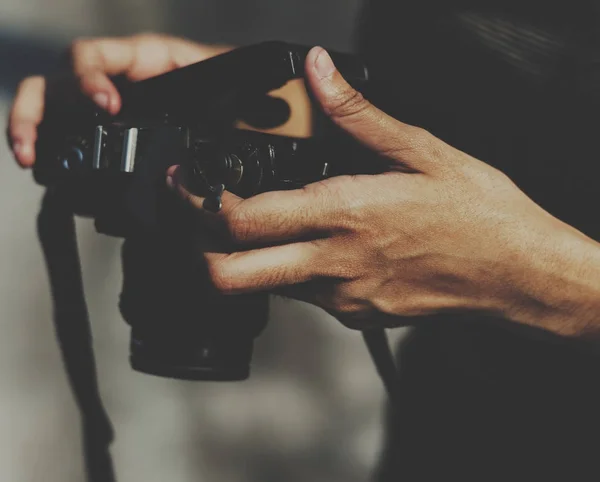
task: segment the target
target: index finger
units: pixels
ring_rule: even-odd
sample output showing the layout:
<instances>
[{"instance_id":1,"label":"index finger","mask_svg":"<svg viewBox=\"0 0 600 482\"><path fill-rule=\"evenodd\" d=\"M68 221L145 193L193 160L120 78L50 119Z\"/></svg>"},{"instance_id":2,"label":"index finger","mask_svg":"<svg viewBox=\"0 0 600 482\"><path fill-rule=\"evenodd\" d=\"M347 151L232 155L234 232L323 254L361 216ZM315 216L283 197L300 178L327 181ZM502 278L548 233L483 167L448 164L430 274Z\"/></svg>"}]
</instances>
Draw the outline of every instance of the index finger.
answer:
<instances>
[{"instance_id":1,"label":"index finger","mask_svg":"<svg viewBox=\"0 0 600 482\"><path fill-rule=\"evenodd\" d=\"M71 48L71 57L73 72L77 75L82 76L94 71L99 71L107 75L114 75L123 74L139 79L145 76L157 75L168 70L171 66L168 49L163 43L157 40L145 42L151 44L144 48L140 48L140 41L133 37L124 38L107 38L85 39L75 41ZM144 66L148 72L136 72L136 66Z\"/></svg>"},{"instance_id":2,"label":"index finger","mask_svg":"<svg viewBox=\"0 0 600 482\"><path fill-rule=\"evenodd\" d=\"M187 188L180 169L171 168L168 172L168 185L188 204L195 210L206 225L225 234L235 243L239 244L280 242L295 239L314 239L331 233L344 223L340 222L344 208L333 196L328 196L328 190L325 184L312 184L300 189L285 191L274 191L262 193L243 200L230 192L224 192L222 198L222 207L216 214L204 208L204 197L194 194Z\"/></svg>"},{"instance_id":3,"label":"index finger","mask_svg":"<svg viewBox=\"0 0 600 482\"><path fill-rule=\"evenodd\" d=\"M133 81L143 80L203 59L219 52L219 49L202 48L200 45L180 39L152 34L143 34L130 37L81 39L74 42L71 48L71 60L73 73L80 78L82 90L91 97L103 108L115 115L121 108L121 96L109 76L122 75Z\"/></svg>"},{"instance_id":4,"label":"index finger","mask_svg":"<svg viewBox=\"0 0 600 482\"><path fill-rule=\"evenodd\" d=\"M117 75L124 74L131 80L142 80L201 60L226 50L224 47L205 47L186 40L154 34L142 34L137 36L118 38L102 38L82 39L73 43L71 50L71 54L74 72L78 75L84 75L90 72L99 71L107 75Z\"/></svg>"}]
</instances>

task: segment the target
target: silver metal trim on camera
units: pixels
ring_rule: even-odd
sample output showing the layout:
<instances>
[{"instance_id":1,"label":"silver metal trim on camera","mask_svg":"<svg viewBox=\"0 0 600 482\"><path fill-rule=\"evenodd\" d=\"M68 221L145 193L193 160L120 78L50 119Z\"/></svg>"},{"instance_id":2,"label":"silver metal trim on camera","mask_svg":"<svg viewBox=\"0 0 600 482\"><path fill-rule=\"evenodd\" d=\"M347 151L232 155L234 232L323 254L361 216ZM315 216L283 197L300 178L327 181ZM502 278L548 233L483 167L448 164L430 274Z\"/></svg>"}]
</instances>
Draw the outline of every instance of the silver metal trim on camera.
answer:
<instances>
[{"instance_id":1,"label":"silver metal trim on camera","mask_svg":"<svg viewBox=\"0 0 600 482\"><path fill-rule=\"evenodd\" d=\"M121 165L121 171L130 173L134 171L138 132L138 128L131 128L126 131L124 138L122 154Z\"/></svg>"},{"instance_id":2,"label":"silver metal trim on camera","mask_svg":"<svg viewBox=\"0 0 600 482\"><path fill-rule=\"evenodd\" d=\"M109 128L108 133L104 126L99 125L95 127L94 141L92 153L92 167L94 170L111 169L118 167L120 171L130 173L134 172L136 156L138 136L139 128L129 128L125 129L122 137L121 158L119 166L111 166L111 162L104 150L116 139L110 139L117 134L117 141L120 136L116 131Z\"/></svg>"},{"instance_id":3,"label":"silver metal trim on camera","mask_svg":"<svg viewBox=\"0 0 600 482\"><path fill-rule=\"evenodd\" d=\"M105 132L102 125L96 127L95 132L94 144L93 149L93 154L92 165L93 169L99 169L104 166L101 165L102 153L102 149L104 140L104 136Z\"/></svg>"}]
</instances>

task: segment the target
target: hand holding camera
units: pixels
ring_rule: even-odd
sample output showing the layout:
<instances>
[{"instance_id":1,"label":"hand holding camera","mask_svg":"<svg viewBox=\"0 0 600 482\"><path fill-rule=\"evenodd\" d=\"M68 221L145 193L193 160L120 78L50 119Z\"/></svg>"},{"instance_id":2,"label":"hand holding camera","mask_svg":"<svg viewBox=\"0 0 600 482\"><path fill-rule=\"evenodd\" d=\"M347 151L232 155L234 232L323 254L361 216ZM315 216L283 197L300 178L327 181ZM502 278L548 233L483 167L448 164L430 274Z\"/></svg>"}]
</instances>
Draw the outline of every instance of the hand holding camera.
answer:
<instances>
[{"instance_id":1,"label":"hand holding camera","mask_svg":"<svg viewBox=\"0 0 600 482\"><path fill-rule=\"evenodd\" d=\"M221 207L220 197L226 189L244 197L271 190L294 189L335 174L356 172L348 155L343 164L332 162L331 149L341 150L339 142L280 137L236 129L233 121L248 107L248 98L258 98L296 78L303 78L307 48L276 41L242 48L141 81L98 75L97 67L84 69L80 82L84 96L71 82L47 84L43 104L38 99L37 109L45 108L43 115L32 120L27 128L40 127L35 134L37 157L33 172L37 181L60 194L60 203L46 201L46 205L68 207L73 213L93 216L98 232L126 238L123 250L124 283L120 303L121 313L132 327L131 364L138 371L175 378L213 380L236 380L248 377L253 341L267 322L267 293L243 295L232 298L217 291L211 281L203 255L206 233L196 233L193 213L181 208L165 188L164 175L173 158L181 161L196 194L208 196L204 206L218 212ZM11 130L17 155L23 164L23 146L32 140L25 137L23 98L29 79L21 89L13 110ZM357 86L367 81L367 69L353 56L338 54L334 55ZM128 70L111 66L109 72L124 72L133 79L144 76L135 67L142 59L129 59ZM93 93L92 80L105 88L102 93ZM96 51L110 48L110 41L94 45ZM233 248L221 241L217 247L223 252ZM153 66L154 71L164 69L164 60ZM85 56L88 62L95 57L88 47ZM371 172L376 164L364 167ZM156 39L142 39L150 44Z\"/></svg>"},{"instance_id":2,"label":"hand holding camera","mask_svg":"<svg viewBox=\"0 0 600 482\"><path fill-rule=\"evenodd\" d=\"M121 85L119 117L115 118L82 101L71 105L80 110L74 122L49 126L39 141L50 162L36 165L36 176L41 183L69 186L78 209L94 216L100 231L125 237L125 288L120 307L133 328L132 363L139 370L168 376L199 379L237 379L247 377L252 338L260 332L266 319L266 289L321 306L349 326L362 329L399 326L410 317L457 311L474 311L534 325L542 318L550 329L572 315L553 308L557 294L540 288L539 278L577 286L571 267L585 264L581 253L594 252L591 241L542 211L501 173L419 129L394 120L373 106L354 88L366 80L366 71L355 58L334 55L334 62L320 49L293 48L277 42L242 49L139 83ZM319 105L339 129L336 139L306 141L238 131L232 128L241 71L251 92L262 94L292 78L305 75ZM34 159L28 146L41 114L18 97L10 127L18 159L26 166ZM174 162L182 166L169 172L168 183L194 208L190 211L175 208L163 191L165 170ZM193 230L199 225L202 231L223 235L219 250L194 247ZM118 108L111 95L107 113ZM208 89L193 90L200 79ZM201 269L192 261L201 253ZM232 95L210 96L214 90ZM250 317L252 322L236 322L241 317ZM563 260L564 268L553 263L553 259ZM56 135L56 126L68 136Z\"/></svg>"},{"instance_id":3,"label":"hand holding camera","mask_svg":"<svg viewBox=\"0 0 600 482\"><path fill-rule=\"evenodd\" d=\"M122 76L132 81L139 81L204 60L229 50L229 47L198 44L184 39L154 34L141 34L130 37L116 38L85 38L74 41L68 54L69 70L59 79L55 80L37 76L28 77L20 83L10 114L8 134L17 162L24 167L32 167L36 158L35 143L37 139L39 125L44 117L46 96L49 88L56 91L56 103L67 102L71 99L79 99L80 92L95 102L98 107L114 115L120 111L122 103L120 94L111 77Z\"/></svg>"}]
</instances>

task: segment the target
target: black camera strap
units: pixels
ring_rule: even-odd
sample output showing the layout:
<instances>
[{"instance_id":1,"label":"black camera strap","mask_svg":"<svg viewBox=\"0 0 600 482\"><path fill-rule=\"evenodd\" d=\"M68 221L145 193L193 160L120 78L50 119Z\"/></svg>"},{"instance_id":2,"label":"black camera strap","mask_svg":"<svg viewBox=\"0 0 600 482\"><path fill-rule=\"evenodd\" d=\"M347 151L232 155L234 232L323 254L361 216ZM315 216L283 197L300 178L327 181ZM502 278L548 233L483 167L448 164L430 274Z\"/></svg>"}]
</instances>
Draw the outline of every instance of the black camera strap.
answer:
<instances>
[{"instance_id":1,"label":"black camera strap","mask_svg":"<svg viewBox=\"0 0 600 482\"><path fill-rule=\"evenodd\" d=\"M53 318L57 338L70 384L82 418L83 440L88 482L115 482L115 478L113 465L109 450L113 437L113 428L100 398L92 342L92 333L84 293L75 229L74 215L63 192L57 188L49 188L44 195L37 225L39 238L44 254L50 282L53 302Z\"/></svg>"},{"instance_id":2,"label":"black camera strap","mask_svg":"<svg viewBox=\"0 0 600 482\"><path fill-rule=\"evenodd\" d=\"M109 447L114 438L112 425L103 405L99 392L92 342L92 332L84 292L76 235L74 216L66 195L57 188L48 188L44 196L38 220L38 234L45 258L52 292L55 329L69 381L82 418L83 440L88 482L112 482L116 481ZM400 398L400 387L394 359L385 331L380 329L362 331L367 347L392 404Z\"/></svg>"}]
</instances>

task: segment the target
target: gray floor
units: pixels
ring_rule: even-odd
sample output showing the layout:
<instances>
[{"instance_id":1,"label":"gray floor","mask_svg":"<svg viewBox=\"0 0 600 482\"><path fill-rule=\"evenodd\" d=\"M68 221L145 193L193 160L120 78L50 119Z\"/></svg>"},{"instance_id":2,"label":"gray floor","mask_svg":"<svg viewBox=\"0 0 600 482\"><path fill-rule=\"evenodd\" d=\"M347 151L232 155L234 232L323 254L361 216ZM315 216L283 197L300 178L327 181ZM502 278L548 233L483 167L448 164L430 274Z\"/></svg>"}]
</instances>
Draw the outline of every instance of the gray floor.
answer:
<instances>
[{"instance_id":1,"label":"gray floor","mask_svg":"<svg viewBox=\"0 0 600 482\"><path fill-rule=\"evenodd\" d=\"M383 391L358 334L347 330L315 308L290 301L274 300L270 325L257 344L253 379L241 384L210 384L175 382L132 373L127 361L128 331L115 306L120 287L119 241L96 234L89 220L79 220L78 229L84 274L93 326L102 396L117 431L112 451L119 482L258 481L366 481L380 446ZM50 320L49 287L35 233L35 220L41 193L28 174L15 166L4 145L0 144L0 393L0 482L67 482L84 480L79 417L65 376ZM45 68L56 53L73 35L123 34L143 30L161 30L205 40L244 43L277 38L349 49L356 0L323 0L319 2L271 0L152 1L148 0L2 0L0 8L0 115L5 119L15 79L24 73Z\"/></svg>"}]
</instances>

